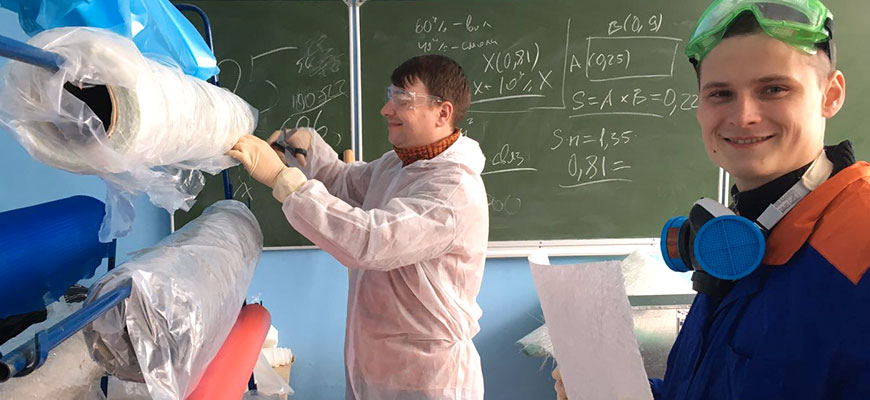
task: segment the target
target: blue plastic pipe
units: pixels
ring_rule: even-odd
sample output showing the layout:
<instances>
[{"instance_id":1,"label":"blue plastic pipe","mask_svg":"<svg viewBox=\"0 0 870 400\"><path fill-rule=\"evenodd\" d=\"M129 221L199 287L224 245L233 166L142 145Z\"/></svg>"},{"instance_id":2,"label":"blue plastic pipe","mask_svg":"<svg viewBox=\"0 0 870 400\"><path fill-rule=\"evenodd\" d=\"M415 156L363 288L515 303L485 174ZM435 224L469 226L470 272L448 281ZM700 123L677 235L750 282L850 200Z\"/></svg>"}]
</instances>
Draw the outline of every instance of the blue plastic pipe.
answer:
<instances>
[{"instance_id":1,"label":"blue plastic pipe","mask_svg":"<svg viewBox=\"0 0 870 400\"><path fill-rule=\"evenodd\" d=\"M0 35L0 56L12 59L47 69L53 72L58 71L63 62L63 58L57 54L43 50L25 43Z\"/></svg>"},{"instance_id":2,"label":"blue plastic pipe","mask_svg":"<svg viewBox=\"0 0 870 400\"><path fill-rule=\"evenodd\" d=\"M0 361L0 383L4 382L12 377L26 375L42 365L48 357L50 351L54 348L101 315L118 304L129 296L131 292L131 283L112 290L80 310L72 314L57 324L36 334L34 338L20 346L3 357Z\"/></svg>"}]
</instances>

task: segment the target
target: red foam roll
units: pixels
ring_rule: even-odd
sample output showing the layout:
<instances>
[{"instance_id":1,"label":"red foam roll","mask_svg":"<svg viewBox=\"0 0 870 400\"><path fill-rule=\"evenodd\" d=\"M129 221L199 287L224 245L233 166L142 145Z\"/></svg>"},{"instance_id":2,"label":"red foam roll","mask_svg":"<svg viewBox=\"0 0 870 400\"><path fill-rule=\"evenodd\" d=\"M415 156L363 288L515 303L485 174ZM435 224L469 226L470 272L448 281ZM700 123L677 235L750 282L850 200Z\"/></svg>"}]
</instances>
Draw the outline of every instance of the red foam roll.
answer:
<instances>
[{"instance_id":1,"label":"red foam roll","mask_svg":"<svg viewBox=\"0 0 870 400\"><path fill-rule=\"evenodd\" d=\"M240 400L247 389L247 385L257 360L271 323L270 313L263 307L254 303L243 307L230 333L216 355L207 368L193 392L188 396L186 400Z\"/></svg>"}]
</instances>

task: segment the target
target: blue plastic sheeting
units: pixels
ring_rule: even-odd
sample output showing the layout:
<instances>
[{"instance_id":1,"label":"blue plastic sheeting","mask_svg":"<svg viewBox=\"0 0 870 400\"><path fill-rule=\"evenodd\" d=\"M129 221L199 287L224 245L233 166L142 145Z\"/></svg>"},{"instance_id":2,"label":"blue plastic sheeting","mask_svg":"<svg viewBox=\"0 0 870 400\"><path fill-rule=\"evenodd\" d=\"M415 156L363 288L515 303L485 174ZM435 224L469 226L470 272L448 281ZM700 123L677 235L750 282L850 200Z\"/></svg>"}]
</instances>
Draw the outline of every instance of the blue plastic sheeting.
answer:
<instances>
[{"instance_id":1,"label":"blue plastic sheeting","mask_svg":"<svg viewBox=\"0 0 870 400\"><path fill-rule=\"evenodd\" d=\"M154 59L168 59L180 66L184 73L204 80L218 73L215 57L193 25L167 0L0 0L0 7L5 8L18 13L21 27L28 35L33 36L44 30L60 27L85 26L107 29L132 39L142 54Z\"/></svg>"},{"instance_id":2,"label":"blue plastic sheeting","mask_svg":"<svg viewBox=\"0 0 870 400\"><path fill-rule=\"evenodd\" d=\"M109 244L99 242L97 236L105 210L104 202L85 196L75 196L64 199L0 213L0 318L42 309L47 304L57 299L73 284L83 278L92 277L96 269L107 254Z\"/></svg>"}]
</instances>

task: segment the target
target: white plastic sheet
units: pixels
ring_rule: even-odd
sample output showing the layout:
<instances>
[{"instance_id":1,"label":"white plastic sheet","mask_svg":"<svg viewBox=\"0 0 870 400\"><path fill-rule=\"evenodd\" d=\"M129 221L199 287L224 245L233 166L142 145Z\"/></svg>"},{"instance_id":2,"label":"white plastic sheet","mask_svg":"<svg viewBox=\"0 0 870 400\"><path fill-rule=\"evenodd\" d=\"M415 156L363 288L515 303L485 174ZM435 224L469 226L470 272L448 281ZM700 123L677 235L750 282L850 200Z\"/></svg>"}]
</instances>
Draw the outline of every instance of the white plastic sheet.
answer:
<instances>
[{"instance_id":1,"label":"white plastic sheet","mask_svg":"<svg viewBox=\"0 0 870 400\"><path fill-rule=\"evenodd\" d=\"M619 263L612 261L550 266L546 254L536 253L528 258L551 340L555 357L559 365L568 398L580 399L653 400L637 342L634 335L630 308Z\"/></svg>"},{"instance_id":2,"label":"white plastic sheet","mask_svg":"<svg viewBox=\"0 0 870 400\"><path fill-rule=\"evenodd\" d=\"M236 320L262 249L263 237L255 217L241 202L225 200L216 203L205 210L202 215L151 248L134 253L131 259L110 273L93 287L86 303L119 286L132 283L132 292L129 298L99 318L84 331L92 358L111 374L127 381L145 382L153 400L182 399L194 389L201 375L223 343Z\"/></svg>"},{"instance_id":3,"label":"white plastic sheet","mask_svg":"<svg viewBox=\"0 0 870 400\"><path fill-rule=\"evenodd\" d=\"M30 44L61 55L65 60L59 71L55 72L19 62L9 62L0 73L0 120L32 157L48 165L76 173L98 175L108 183L107 216L101 231L101 240L122 236L130 230L133 218L132 197L139 193L147 193L152 203L169 211L189 209L203 184L202 170L213 174L236 163L225 154L240 136L254 132L258 112L229 91L185 75L179 68L143 57L131 40L108 31L91 28L58 28L41 33L30 40Z\"/></svg>"},{"instance_id":4,"label":"white plastic sheet","mask_svg":"<svg viewBox=\"0 0 870 400\"><path fill-rule=\"evenodd\" d=\"M691 281L675 273L671 274L661 258L651 256L647 253L635 250L619 263L624 277L626 294L632 296L670 294L693 294ZM532 357L553 357L553 346L546 325L543 325L517 341L525 355ZM543 257L539 253L538 257Z\"/></svg>"}]
</instances>

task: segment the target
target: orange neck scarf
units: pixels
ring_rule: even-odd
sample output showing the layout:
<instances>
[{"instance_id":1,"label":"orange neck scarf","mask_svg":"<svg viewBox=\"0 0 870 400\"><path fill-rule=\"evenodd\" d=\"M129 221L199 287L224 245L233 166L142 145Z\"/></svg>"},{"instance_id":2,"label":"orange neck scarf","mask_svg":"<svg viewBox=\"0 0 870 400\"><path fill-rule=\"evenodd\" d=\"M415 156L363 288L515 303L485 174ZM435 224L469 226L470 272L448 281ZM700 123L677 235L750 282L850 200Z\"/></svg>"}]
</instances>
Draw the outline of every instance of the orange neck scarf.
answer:
<instances>
[{"instance_id":1,"label":"orange neck scarf","mask_svg":"<svg viewBox=\"0 0 870 400\"><path fill-rule=\"evenodd\" d=\"M394 147L395 152L402 162L403 163L403 167L411 164L419 160L429 160L439 155L457 141L460 136L460 130L456 129L452 134L434 143L417 147L409 148L400 148Z\"/></svg>"}]
</instances>

